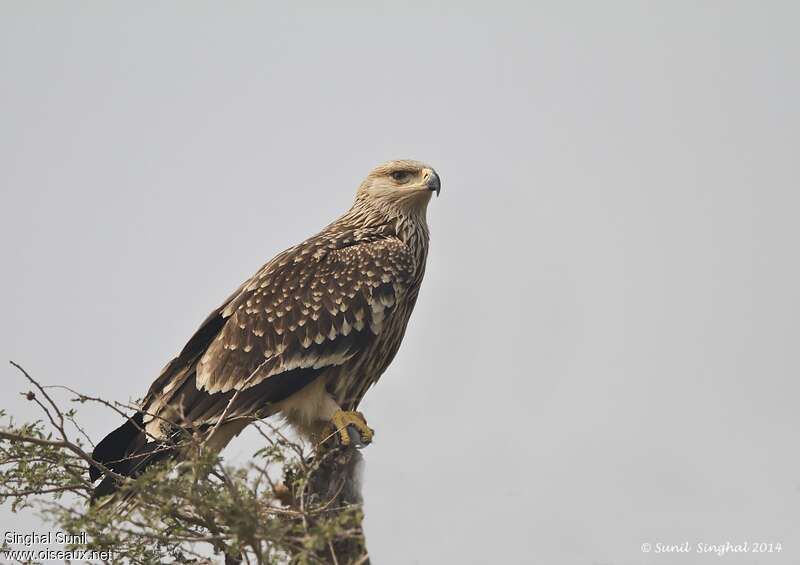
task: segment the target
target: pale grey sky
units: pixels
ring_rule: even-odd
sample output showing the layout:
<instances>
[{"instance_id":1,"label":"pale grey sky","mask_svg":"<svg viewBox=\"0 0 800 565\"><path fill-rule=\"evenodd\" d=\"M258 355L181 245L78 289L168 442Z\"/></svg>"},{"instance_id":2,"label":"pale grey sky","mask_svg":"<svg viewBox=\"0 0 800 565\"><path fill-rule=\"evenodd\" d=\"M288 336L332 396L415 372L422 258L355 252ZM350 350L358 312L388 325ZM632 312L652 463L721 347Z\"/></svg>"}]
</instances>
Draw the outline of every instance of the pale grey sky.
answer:
<instances>
[{"instance_id":1,"label":"pale grey sky","mask_svg":"<svg viewBox=\"0 0 800 565\"><path fill-rule=\"evenodd\" d=\"M368 542L375 564L556 563L598 565L788 564L800 562L800 453L797 448L800 315L798 252L798 148L800 144L800 8L794 2L571 2L410 4L401 9L385 3L119 3L5 1L0 6L0 136L2 358L20 362L41 379L121 401L140 396L209 311L273 254L317 231L350 205L356 185L375 164L398 156L428 161L441 173L443 194L428 210L433 242L425 282L403 346L394 363L361 405L378 436L368 449L365 492ZM781 555L643 555L641 543L782 542ZM32 411L15 393L26 388L16 371L4 366L4 408L21 417ZM112 414L84 409L82 418L97 439L119 422ZM0 509L1 525L43 529L40 520ZM251 452L258 440L248 435L227 449L233 460Z\"/></svg>"}]
</instances>

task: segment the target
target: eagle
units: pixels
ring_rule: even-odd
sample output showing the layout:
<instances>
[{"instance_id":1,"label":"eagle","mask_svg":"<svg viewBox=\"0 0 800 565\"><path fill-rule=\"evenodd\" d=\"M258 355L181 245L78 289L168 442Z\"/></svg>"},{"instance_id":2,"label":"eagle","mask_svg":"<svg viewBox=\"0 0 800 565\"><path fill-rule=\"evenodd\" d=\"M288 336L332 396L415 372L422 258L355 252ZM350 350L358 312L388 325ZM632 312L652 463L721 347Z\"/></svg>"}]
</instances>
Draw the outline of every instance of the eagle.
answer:
<instances>
[{"instance_id":1,"label":"eagle","mask_svg":"<svg viewBox=\"0 0 800 565\"><path fill-rule=\"evenodd\" d=\"M279 414L303 437L313 441L336 436L342 446L371 443L374 432L357 408L368 389L379 380L399 349L423 280L429 246L426 210L433 193L440 194L440 178L431 166L414 160L393 160L375 167L358 187L352 207L320 232L275 256L211 312L180 352L163 369L138 406L138 411L96 445L92 458L120 476L136 476L156 460L180 457L175 438L189 436L218 452L253 421ZM103 477L95 489L95 498L114 493L120 484L94 465L89 470L92 483Z\"/></svg>"}]
</instances>

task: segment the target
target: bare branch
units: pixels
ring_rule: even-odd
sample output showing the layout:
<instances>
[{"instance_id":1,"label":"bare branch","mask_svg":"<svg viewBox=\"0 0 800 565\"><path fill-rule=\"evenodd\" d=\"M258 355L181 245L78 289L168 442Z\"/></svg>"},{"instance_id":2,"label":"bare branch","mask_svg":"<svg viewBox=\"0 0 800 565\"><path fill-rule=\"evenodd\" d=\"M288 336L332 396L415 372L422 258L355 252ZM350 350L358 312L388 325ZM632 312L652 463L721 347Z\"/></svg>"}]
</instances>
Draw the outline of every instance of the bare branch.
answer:
<instances>
[{"instance_id":1,"label":"bare branch","mask_svg":"<svg viewBox=\"0 0 800 565\"><path fill-rule=\"evenodd\" d=\"M188 432L182 442L165 445L148 453L170 450L178 458L152 465L136 477L127 477L111 469L115 461L98 462L84 449L82 438L94 445L72 410L62 411L51 394L52 389L64 389L76 396L73 401L99 403L124 417L137 407L88 396L59 385L43 386L16 363L12 363L35 389L25 396L36 403L45 415L42 421L0 428L0 501L10 500L17 508L38 507L65 531L88 531L99 548L113 549L116 561L135 563L209 562L209 552L224 558L226 563L276 563L291 562L348 564L369 562L364 543L358 473L361 456L354 447L341 448L330 445L305 446L287 437L280 428L269 422L252 419L265 445L256 461L240 468L223 466L218 456L207 451L197 437ZM84 462L119 483L118 504L85 506L95 486L86 477ZM236 398L235 392L205 442L230 418ZM134 453L120 460L131 460L138 456ZM180 423L168 422L180 431Z\"/></svg>"}]
</instances>

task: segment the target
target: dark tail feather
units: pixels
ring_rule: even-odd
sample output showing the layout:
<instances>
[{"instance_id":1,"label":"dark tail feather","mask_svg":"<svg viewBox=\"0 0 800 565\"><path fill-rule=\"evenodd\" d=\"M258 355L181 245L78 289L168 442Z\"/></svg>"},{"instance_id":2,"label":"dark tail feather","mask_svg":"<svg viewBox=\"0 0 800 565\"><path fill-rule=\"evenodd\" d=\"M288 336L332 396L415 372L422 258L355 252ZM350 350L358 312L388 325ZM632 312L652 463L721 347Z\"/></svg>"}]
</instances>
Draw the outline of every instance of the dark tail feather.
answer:
<instances>
[{"instance_id":1,"label":"dark tail feather","mask_svg":"<svg viewBox=\"0 0 800 565\"><path fill-rule=\"evenodd\" d=\"M127 455L131 453L139 443L144 443L143 424L143 414L139 412L121 426L106 436L95 448L92 454L93 459L114 471L121 474L120 469ZM89 470L90 480L93 482L102 476L102 472L92 465Z\"/></svg>"},{"instance_id":2,"label":"dark tail feather","mask_svg":"<svg viewBox=\"0 0 800 565\"><path fill-rule=\"evenodd\" d=\"M170 456L174 453L174 448L152 441L148 443L143 429L143 414L139 412L121 426L106 436L95 448L92 454L93 459L118 474L129 477L135 477L141 474L149 466ZM115 478L107 476L94 488L91 503L99 498L112 494L120 488L118 482ZM92 482L103 476L103 472L91 465L89 472L90 478Z\"/></svg>"}]
</instances>

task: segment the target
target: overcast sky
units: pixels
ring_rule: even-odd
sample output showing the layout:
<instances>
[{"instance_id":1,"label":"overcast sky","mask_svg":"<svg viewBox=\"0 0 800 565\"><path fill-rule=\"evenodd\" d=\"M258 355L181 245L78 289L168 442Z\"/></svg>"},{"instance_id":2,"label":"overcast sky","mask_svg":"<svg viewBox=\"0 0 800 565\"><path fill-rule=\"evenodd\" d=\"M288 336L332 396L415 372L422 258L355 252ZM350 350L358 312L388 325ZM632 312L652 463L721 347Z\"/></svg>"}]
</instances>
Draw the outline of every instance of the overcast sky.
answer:
<instances>
[{"instance_id":1,"label":"overcast sky","mask_svg":"<svg viewBox=\"0 0 800 565\"><path fill-rule=\"evenodd\" d=\"M426 278L400 354L361 406L378 435L364 452L367 543L376 564L556 563L598 565L786 564L800 562L799 266L800 12L797 2L539 2L469 7L464 2L392 8L382 3L203 3L35 2L6 0L0 4L0 248L2 254L0 352L44 381L123 401L139 397L211 309L275 253L311 235L350 206L357 184L376 163L397 157L432 163L442 178L442 195L428 209L432 238ZM781 555L644 555L642 543L781 542ZM27 389L16 370L2 365L3 407L23 419L33 411L15 392ZM96 440L120 422L113 414L86 406L81 417ZM13 516L0 507L0 528L49 530L36 516ZM229 459L242 461L258 444L247 434L226 450Z\"/></svg>"}]
</instances>

